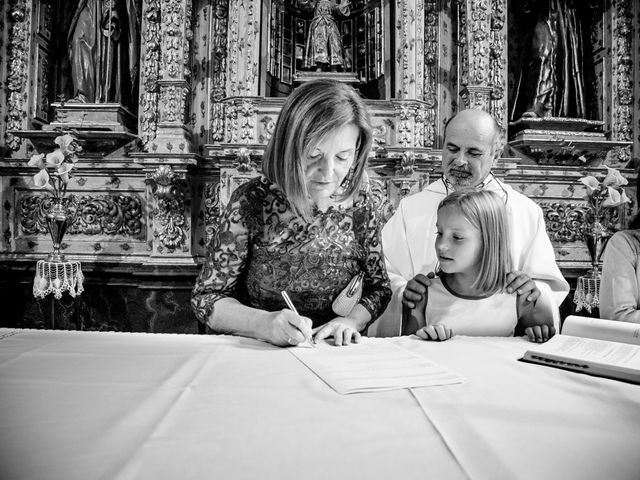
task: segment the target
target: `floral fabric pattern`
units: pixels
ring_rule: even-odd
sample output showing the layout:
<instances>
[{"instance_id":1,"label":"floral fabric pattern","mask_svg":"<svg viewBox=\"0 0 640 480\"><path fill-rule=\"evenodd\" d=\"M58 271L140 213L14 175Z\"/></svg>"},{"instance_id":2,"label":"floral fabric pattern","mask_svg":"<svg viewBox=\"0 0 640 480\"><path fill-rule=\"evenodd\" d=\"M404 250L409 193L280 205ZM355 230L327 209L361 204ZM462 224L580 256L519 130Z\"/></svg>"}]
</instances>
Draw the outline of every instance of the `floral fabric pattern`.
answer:
<instances>
[{"instance_id":1,"label":"floral fabric pattern","mask_svg":"<svg viewBox=\"0 0 640 480\"><path fill-rule=\"evenodd\" d=\"M361 303L369 312L374 320L383 312L390 298L391 292L384 264L380 235L382 225L380 200L363 189L351 208L331 207L325 212L316 210L309 222L295 215L281 190L262 175L236 189L220 220L219 234L212 238L205 261L193 291L192 305L199 320L206 323L218 300L225 297L234 297L247 306L272 311L287 308L280 292L286 290L300 314L313 320L314 328L336 317L331 308L332 301L360 270L365 270Z\"/></svg>"}]
</instances>

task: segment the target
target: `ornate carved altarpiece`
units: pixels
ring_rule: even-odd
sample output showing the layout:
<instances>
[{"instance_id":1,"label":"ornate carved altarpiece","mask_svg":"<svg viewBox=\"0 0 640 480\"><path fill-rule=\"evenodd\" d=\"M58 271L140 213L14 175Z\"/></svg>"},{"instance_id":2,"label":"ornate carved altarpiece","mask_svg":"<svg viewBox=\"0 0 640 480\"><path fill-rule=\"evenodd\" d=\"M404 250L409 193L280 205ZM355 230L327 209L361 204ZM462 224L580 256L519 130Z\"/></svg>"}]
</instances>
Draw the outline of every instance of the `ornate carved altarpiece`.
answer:
<instances>
[{"instance_id":1,"label":"ornate carved altarpiece","mask_svg":"<svg viewBox=\"0 0 640 480\"><path fill-rule=\"evenodd\" d=\"M71 105L67 30L75 0L9 0L0 7L0 174L2 213L0 217L3 304L15 305L5 324L39 326L37 309L27 292L35 263L51 249L42 218L45 207L40 191L34 188L26 160L37 150L53 148L52 140L60 129L73 129L87 146L68 188L81 211L65 239L64 254L82 261L85 280L84 328L147 331L196 331L195 321L189 310L189 292L207 243L216 230L216 218L235 187L255 175L284 99L306 76L332 75L353 84L367 100L374 120L375 138L369 170L379 189L395 206L400 198L417 191L439 176L444 123L461 107L485 108L509 131L509 143L495 173L541 205L562 271L572 279L590 267L581 235L585 204L578 179L603 163L618 166L633 183L640 160L639 4L630 0L589 0L589 14L581 14L587 64L588 113L580 120L509 118L526 31L532 27L517 0L351 1L349 16L336 16L347 61L339 71L313 72L303 66L304 45L313 14L292 0L139 0L139 65L136 75L137 103L133 105ZM620 229L637 208L634 203L620 214Z\"/></svg>"}]
</instances>

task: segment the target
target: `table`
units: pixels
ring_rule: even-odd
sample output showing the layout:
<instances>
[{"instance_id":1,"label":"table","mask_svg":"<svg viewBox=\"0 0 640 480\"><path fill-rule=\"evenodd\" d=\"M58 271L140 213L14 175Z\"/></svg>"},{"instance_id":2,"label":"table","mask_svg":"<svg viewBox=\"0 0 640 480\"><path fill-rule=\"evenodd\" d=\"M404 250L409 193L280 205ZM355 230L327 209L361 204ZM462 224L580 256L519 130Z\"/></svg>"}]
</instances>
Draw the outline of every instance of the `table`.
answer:
<instances>
[{"instance_id":1,"label":"table","mask_svg":"<svg viewBox=\"0 0 640 480\"><path fill-rule=\"evenodd\" d=\"M389 340L467 377L463 384L340 396L304 366L287 350L242 337L0 329L0 478L15 479L341 479L635 479L640 478L640 386L516 361L530 344L523 338L478 338L456 337L446 342L426 342L409 336Z\"/></svg>"}]
</instances>

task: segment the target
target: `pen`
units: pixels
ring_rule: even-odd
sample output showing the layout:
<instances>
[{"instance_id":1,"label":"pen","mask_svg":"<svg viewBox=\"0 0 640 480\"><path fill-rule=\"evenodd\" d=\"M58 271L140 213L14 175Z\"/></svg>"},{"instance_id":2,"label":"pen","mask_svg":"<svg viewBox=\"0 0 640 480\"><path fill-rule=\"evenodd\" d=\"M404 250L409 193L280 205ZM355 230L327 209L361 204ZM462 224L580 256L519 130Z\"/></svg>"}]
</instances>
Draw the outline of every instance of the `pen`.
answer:
<instances>
[{"instance_id":1,"label":"pen","mask_svg":"<svg viewBox=\"0 0 640 480\"><path fill-rule=\"evenodd\" d=\"M287 293L287 292L283 290L281 294L287 305L289 309L293 311L295 314L299 315L297 310L294 305ZM312 339L313 338L308 338L306 339L311 346L315 348L315 344Z\"/></svg>"}]
</instances>

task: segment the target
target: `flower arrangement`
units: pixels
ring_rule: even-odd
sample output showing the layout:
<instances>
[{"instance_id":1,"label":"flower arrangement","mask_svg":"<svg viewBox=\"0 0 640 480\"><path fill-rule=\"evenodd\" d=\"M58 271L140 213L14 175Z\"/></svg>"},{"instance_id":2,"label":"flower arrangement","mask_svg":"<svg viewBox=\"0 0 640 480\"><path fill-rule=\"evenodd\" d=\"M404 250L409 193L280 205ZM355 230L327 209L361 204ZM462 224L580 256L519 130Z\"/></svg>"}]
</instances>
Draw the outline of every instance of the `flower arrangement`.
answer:
<instances>
[{"instance_id":1,"label":"flower arrangement","mask_svg":"<svg viewBox=\"0 0 640 480\"><path fill-rule=\"evenodd\" d=\"M612 223L611 215L614 209L630 201L625 192L623 187L628 184L628 180L621 175L619 171L606 165L607 173L605 177L601 182L591 175L580 178L580 181L586 186L587 194L586 198L590 211L587 217L587 223L586 227L590 229L590 233L601 234L606 232Z\"/></svg>"},{"instance_id":2,"label":"flower arrangement","mask_svg":"<svg viewBox=\"0 0 640 480\"><path fill-rule=\"evenodd\" d=\"M57 137L53 140L59 147L47 154L42 153L33 155L27 164L40 170L34 175L33 180L36 187L43 189L52 196L53 205L43 202L47 212L44 217L53 243L53 251L49 256L47 260L51 262L65 262L65 257L60 252L62 245L62 240L68 226L74 222L77 209L72 199L65 200L68 184L71 176L71 172L78 160L78 155L82 150L75 136L67 133Z\"/></svg>"},{"instance_id":3,"label":"flower arrangement","mask_svg":"<svg viewBox=\"0 0 640 480\"><path fill-rule=\"evenodd\" d=\"M44 189L59 201L65 197L69 180L71 176L71 171L78 160L78 155L82 150L75 136L69 133L56 137L53 142L59 146L55 150L45 155L44 153L33 155L29 161L27 166L38 168L39 172L34 175L33 180L36 187Z\"/></svg>"}]
</instances>

